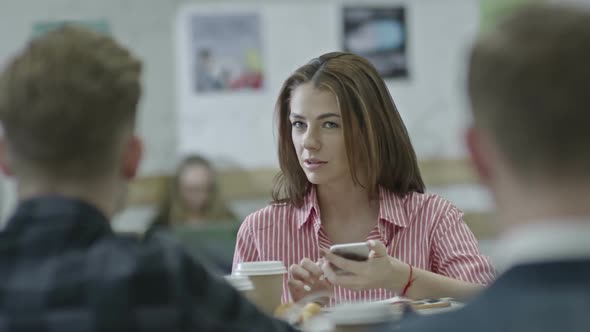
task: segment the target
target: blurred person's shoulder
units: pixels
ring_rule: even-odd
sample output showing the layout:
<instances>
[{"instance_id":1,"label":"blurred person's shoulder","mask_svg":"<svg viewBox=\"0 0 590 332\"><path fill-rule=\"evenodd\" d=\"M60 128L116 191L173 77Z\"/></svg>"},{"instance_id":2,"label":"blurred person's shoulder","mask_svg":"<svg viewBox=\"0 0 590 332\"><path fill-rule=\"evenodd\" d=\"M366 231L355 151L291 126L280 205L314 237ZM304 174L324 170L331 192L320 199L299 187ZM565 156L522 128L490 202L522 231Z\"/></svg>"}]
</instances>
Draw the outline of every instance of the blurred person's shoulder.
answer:
<instances>
[{"instance_id":1,"label":"blurred person's shoulder","mask_svg":"<svg viewBox=\"0 0 590 332\"><path fill-rule=\"evenodd\" d=\"M575 259L555 260L540 262L530 262L516 265L501 274L496 281L481 293L472 299L463 307L455 311L429 315L418 315L402 320L399 332L444 331L455 332L470 331L491 332L499 331L514 332L533 331L537 332L550 331L586 331L590 323L589 311L590 307L590 287L588 283L590 272L590 259Z\"/></svg>"},{"instance_id":2,"label":"blurred person's shoulder","mask_svg":"<svg viewBox=\"0 0 590 332\"><path fill-rule=\"evenodd\" d=\"M86 258L94 262L101 262L102 269L98 271L106 279L123 281L129 278L136 280L153 277L167 279L180 276L183 268L189 258L179 241L172 235L162 231L153 231L148 236L136 233L120 234L113 234L113 236L106 237L91 247Z\"/></svg>"},{"instance_id":3,"label":"blurred person's shoulder","mask_svg":"<svg viewBox=\"0 0 590 332\"><path fill-rule=\"evenodd\" d=\"M515 311L510 302L510 298L502 291L498 292L495 288L492 292L489 288L481 293L464 306L450 311L435 313L416 313L402 319L400 323L399 332L439 331L442 332L464 332L477 331L481 332L504 331L528 331L524 325L517 324L525 329L513 329L518 325L512 326L507 326L506 323L510 324L510 320L515 324L514 317L518 316L518 310ZM508 312L512 313L507 315Z\"/></svg>"}]
</instances>

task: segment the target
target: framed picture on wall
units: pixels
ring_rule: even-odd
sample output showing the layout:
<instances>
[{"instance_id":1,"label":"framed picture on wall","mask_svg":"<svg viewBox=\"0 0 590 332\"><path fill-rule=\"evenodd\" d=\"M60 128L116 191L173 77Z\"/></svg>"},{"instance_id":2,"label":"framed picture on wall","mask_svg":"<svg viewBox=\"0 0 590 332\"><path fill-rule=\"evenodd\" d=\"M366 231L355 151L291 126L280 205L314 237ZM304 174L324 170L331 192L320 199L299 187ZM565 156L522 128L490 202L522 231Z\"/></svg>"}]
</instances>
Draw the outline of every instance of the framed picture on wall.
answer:
<instances>
[{"instance_id":1,"label":"framed picture on wall","mask_svg":"<svg viewBox=\"0 0 590 332\"><path fill-rule=\"evenodd\" d=\"M260 16L256 13L243 12L245 13L229 13L209 14L197 13L191 15L189 25L190 45L189 49L192 66L192 85L195 93L205 93L215 91L225 91L258 90L263 88L264 84L260 23Z\"/></svg>"},{"instance_id":2,"label":"framed picture on wall","mask_svg":"<svg viewBox=\"0 0 590 332\"><path fill-rule=\"evenodd\" d=\"M407 32L405 8L400 6L386 7L348 6L343 8L343 50L366 57L377 69L384 79L395 78L405 78L409 77L406 49L407 51Z\"/></svg>"}]
</instances>

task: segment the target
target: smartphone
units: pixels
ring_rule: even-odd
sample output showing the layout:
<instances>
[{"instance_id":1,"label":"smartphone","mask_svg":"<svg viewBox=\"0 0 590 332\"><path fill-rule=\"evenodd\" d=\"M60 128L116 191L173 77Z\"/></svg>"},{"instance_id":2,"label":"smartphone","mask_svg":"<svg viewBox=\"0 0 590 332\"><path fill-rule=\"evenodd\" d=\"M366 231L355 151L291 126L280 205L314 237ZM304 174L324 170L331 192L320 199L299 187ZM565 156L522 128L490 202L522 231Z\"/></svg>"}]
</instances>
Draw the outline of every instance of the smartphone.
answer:
<instances>
[{"instance_id":1,"label":"smartphone","mask_svg":"<svg viewBox=\"0 0 590 332\"><path fill-rule=\"evenodd\" d=\"M330 251L334 254L342 257L348 259L356 261L364 261L368 260L369 255L370 251L368 246L366 242L359 242L357 243L351 243L334 245L330 247Z\"/></svg>"}]
</instances>

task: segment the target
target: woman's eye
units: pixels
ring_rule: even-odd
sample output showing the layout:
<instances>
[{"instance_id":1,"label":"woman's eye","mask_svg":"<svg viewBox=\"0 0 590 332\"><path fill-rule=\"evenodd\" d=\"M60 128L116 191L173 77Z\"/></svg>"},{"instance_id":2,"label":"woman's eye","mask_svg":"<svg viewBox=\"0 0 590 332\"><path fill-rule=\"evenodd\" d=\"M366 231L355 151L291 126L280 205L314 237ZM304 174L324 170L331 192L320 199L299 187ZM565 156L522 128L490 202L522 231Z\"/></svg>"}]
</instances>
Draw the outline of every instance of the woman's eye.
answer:
<instances>
[{"instance_id":1,"label":"woman's eye","mask_svg":"<svg viewBox=\"0 0 590 332\"><path fill-rule=\"evenodd\" d=\"M332 122L325 122L324 125L325 128L337 128L340 126L336 123Z\"/></svg>"},{"instance_id":2,"label":"woman's eye","mask_svg":"<svg viewBox=\"0 0 590 332\"><path fill-rule=\"evenodd\" d=\"M293 121L292 124L293 127L296 128L304 128L305 126L305 124L301 121Z\"/></svg>"}]
</instances>

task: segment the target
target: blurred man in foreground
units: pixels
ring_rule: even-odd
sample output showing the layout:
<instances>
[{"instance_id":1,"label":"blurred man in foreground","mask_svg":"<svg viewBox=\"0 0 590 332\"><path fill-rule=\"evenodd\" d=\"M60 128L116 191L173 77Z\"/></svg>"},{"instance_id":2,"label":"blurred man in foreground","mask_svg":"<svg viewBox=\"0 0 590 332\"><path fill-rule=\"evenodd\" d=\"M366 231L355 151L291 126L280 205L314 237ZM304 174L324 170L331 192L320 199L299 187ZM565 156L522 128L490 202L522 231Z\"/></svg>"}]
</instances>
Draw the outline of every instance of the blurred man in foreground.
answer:
<instances>
[{"instance_id":1,"label":"blurred man in foreground","mask_svg":"<svg viewBox=\"0 0 590 332\"><path fill-rule=\"evenodd\" d=\"M121 204L127 182L135 176L141 157L141 142L134 134L136 111L141 92L140 84L141 64L130 52L110 38L79 28L65 27L34 40L10 62L0 77L0 117L5 133L0 145L0 160L4 170L14 175L17 180L19 203L16 211L0 234L0 330L7 331L282 331L291 328L262 314L228 285L209 274L174 243L158 235L144 242L115 235L109 225L109 220Z\"/></svg>"},{"instance_id":2,"label":"blurred man in foreground","mask_svg":"<svg viewBox=\"0 0 590 332\"><path fill-rule=\"evenodd\" d=\"M504 235L498 247L500 256L496 262L503 273L489 289L462 310L444 315L406 322L402 331L588 331L590 324L590 133L588 127L590 120L588 85L590 78L590 9L560 5L534 5L521 9L478 40L471 53L468 78L469 95L475 123L466 136L473 163L483 182L494 195Z\"/></svg>"}]
</instances>

